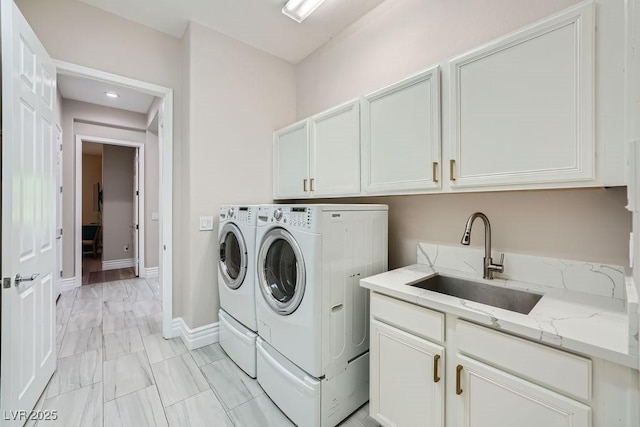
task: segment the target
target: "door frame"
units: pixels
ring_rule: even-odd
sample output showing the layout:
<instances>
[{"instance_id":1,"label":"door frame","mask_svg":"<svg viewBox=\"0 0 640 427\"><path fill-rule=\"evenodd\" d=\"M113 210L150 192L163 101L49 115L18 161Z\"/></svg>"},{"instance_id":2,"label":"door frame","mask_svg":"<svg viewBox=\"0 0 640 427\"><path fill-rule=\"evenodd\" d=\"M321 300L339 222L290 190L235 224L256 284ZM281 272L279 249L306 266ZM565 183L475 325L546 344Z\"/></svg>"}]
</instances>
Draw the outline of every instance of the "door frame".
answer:
<instances>
[{"instance_id":1,"label":"door frame","mask_svg":"<svg viewBox=\"0 0 640 427\"><path fill-rule=\"evenodd\" d=\"M81 287L82 283L82 193L83 189L82 174L82 146L83 142L94 143L135 148L138 149L138 188L139 192L138 201L138 213L137 224L139 224L138 237L138 265L139 277L144 278L145 256L144 258L145 248L144 236L145 224L145 212L144 208L145 196L144 178L145 168L145 158L144 143L83 135L76 135L75 144L75 152L76 156L75 169L75 279L75 288Z\"/></svg>"},{"instance_id":2,"label":"door frame","mask_svg":"<svg viewBox=\"0 0 640 427\"><path fill-rule=\"evenodd\" d=\"M134 79L54 59L57 70L59 74L102 81L126 87L161 98L162 102L158 113L160 122L158 135L160 164L159 171L159 261L159 285L162 290L163 324L163 337L168 338L174 337L173 326L172 288L173 280L173 168L174 95L173 89Z\"/></svg>"}]
</instances>

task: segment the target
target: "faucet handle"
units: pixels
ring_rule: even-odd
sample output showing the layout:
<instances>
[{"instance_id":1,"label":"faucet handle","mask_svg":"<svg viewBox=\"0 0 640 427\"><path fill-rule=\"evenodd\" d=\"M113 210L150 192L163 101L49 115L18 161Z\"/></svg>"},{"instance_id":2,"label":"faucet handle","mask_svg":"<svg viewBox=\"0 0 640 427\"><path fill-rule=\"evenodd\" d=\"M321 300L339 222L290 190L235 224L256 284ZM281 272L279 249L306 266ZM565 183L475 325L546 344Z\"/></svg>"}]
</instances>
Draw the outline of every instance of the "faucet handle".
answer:
<instances>
[{"instance_id":1,"label":"faucet handle","mask_svg":"<svg viewBox=\"0 0 640 427\"><path fill-rule=\"evenodd\" d=\"M503 266L504 262L504 253L502 253L500 257L500 263L499 261L498 265Z\"/></svg>"}]
</instances>

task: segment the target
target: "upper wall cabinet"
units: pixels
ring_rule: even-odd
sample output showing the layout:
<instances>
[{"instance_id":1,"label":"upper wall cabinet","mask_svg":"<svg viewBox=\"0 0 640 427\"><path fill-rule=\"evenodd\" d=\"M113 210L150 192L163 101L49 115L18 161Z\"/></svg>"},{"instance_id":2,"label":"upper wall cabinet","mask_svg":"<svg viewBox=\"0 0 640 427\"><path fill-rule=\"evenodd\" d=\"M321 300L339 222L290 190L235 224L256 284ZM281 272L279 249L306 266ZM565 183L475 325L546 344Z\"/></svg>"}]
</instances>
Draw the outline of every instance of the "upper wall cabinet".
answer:
<instances>
[{"instance_id":1,"label":"upper wall cabinet","mask_svg":"<svg viewBox=\"0 0 640 427\"><path fill-rule=\"evenodd\" d=\"M308 120L304 120L277 131L274 134L274 199L283 198L301 198L308 197L309 193L308 189L309 187L308 179L309 175L309 149L308 145L309 135L309 131Z\"/></svg>"},{"instance_id":2,"label":"upper wall cabinet","mask_svg":"<svg viewBox=\"0 0 640 427\"><path fill-rule=\"evenodd\" d=\"M415 76L365 96L362 102L362 178L363 192L369 194L408 193L440 188L440 100L439 67L434 67Z\"/></svg>"},{"instance_id":3,"label":"upper wall cabinet","mask_svg":"<svg viewBox=\"0 0 640 427\"><path fill-rule=\"evenodd\" d=\"M280 130L274 133L274 199L285 199L358 195L360 191L360 132L359 101L356 100L321 113Z\"/></svg>"},{"instance_id":4,"label":"upper wall cabinet","mask_svg":"<svg viewBox=\"0 0 640 427\"><path fill-rule=\"evenodd\" d=\"M558 183L577 183L595 180L594 105L594 4L583 4L450 61L451 99L450 131L452 144L451 149L450 179L452 188L476 187L525 188L554 186Z\"/></svg>"},{"instance_id":5,"label":"upper wall cabinet","mask_svg":"<svg viewBox=\"0 0 640 427\"><path fill-rule=\"evenodd\" d=\"M353 101L314 116L310 120L310 143L311 148L310 163L310 189L312 197L323 197L343 195L356 195L360 193L360 113L358 101Z\"/></svg>"}]
</instances>

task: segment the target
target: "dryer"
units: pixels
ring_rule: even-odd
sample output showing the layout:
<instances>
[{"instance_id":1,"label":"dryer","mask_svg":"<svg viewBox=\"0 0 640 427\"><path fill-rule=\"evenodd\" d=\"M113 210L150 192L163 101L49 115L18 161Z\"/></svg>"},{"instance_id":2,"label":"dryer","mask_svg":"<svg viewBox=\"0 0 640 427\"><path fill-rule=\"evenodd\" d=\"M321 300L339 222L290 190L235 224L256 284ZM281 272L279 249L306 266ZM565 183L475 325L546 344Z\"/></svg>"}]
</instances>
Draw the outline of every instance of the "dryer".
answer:
<instances>
[{"instance_id":1,"label":"dryer","mask_svg":"<svg viewBox=\"0 0 640 427\"><path fill-rule=\"evenodd\" d=\"M255 305L255 270L256 252L255 247L256 225L258 206L254 205L236 206L227 205L220 208L218 237L219 241L218 284L220 300L219 321L220 328L219 333L221 346L233 361L251 377L256 378L256 350L255 346L257 329Z\"/></svg>"},{"instance_id":2,"label":"dryer","mask_svg":"<svg viewBox=\"0 0 640 427\"><path fill-rule=\"evenodd\" d=\"M286 415L299 425L312 426L334 426L368 400L368 318L369 312L368 291L358 285L360 279L386 271L388 249L388 209L386 205L275 205L259 208L256 238L257 251L256 274L256 309L259 339L257 345L257 378L264 390Z\"/></svg>"}]
</instances>

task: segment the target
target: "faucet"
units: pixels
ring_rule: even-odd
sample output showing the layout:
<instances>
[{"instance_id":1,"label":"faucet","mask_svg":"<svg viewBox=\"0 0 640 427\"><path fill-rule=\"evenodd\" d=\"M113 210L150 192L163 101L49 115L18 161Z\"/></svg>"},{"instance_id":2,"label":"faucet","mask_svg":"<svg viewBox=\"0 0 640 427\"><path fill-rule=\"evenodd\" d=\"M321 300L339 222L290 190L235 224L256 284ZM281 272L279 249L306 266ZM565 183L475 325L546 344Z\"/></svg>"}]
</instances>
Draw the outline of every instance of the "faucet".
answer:
<instances>
[{"instance_id":1,"label":"faucet","mask_svg":"<svg viewBox=\"0 0 640 427\"><path fill-rule=\"evenodd\" d=\"M470 243L470 238L473 221L477 218L481 218L483 220L485 228L485 249L484 264L483 279L493 279L493 273L496 272L502 273L504 270L503 262L505 257L503 253L499 264L494 264L491 255L491 228L489 220L486 215L480 212L475 212L467 220L463 236L460 244L468 246Z\"/></svg>"}]
</instances>

